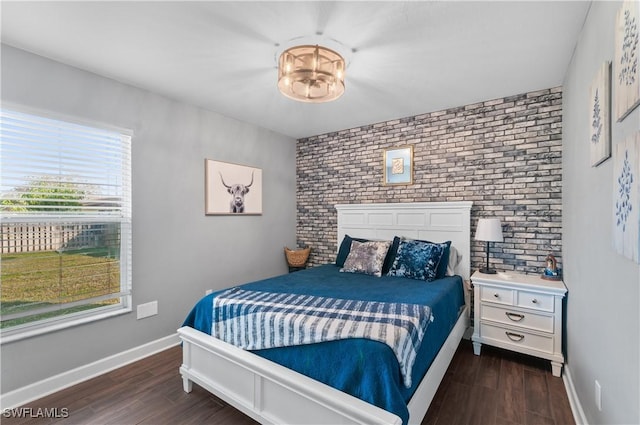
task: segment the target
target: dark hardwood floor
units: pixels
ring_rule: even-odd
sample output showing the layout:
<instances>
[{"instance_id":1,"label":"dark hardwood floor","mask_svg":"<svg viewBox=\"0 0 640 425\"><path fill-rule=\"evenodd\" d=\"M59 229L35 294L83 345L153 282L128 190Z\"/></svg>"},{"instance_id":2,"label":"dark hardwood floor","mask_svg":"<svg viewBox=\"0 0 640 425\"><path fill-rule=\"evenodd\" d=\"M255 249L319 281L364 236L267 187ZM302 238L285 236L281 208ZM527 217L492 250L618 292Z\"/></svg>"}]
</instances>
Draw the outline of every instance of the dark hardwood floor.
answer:
<instances>
[{"instance_id":1,"label":"dark hardwood floor","mask_svg":"<svg viewBox=\"0 0 640 425\"><path fill-rule=\"evenodd\" d=\"M3 413L2 424L195 424L256 424L254 421L196 385L192 393L184 394L178 368L181 362L181 347L176 347L30 403L16 412L30 417L15 418ZM575 424L562 380L552 376L548 362L483 345L482 356L474 356L470 342L463 339L424 420L422 425L443 424L494 424L498 425L519 424ZM60 418L43 418L52 412Z\"/></svg>"},{"instance_id":2,"label":"dark hardwood floor","mask_svg":"<svg viewBox=\"0 0 640 425\"><path fill-rule=\"evenodd\" d=\"M474 356L471 342L463 339L456 353L422 423L424 425L465 424L483 424L570 425L575 424L562 378L552 376L549 361L527 356L488 346L483 346L481 356Z\"/></svg>"}]
</instances>

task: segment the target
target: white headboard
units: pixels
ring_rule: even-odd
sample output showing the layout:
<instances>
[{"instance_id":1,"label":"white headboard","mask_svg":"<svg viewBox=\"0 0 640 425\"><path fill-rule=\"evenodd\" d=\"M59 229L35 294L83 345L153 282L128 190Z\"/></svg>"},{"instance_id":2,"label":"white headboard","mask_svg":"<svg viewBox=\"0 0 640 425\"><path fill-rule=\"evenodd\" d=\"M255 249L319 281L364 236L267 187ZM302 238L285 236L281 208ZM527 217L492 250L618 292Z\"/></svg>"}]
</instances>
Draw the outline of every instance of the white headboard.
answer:
<instances>
[{"instance_id":1,"label":"white headboard","mask_svg":"<svg viewBox=\"0 0 640 425\"><path fill-rule=\"evenodd\" d=\"M383 240L391 240L396 236L440 242L451 240L452 244L462 255L462 260L455 272L467 280L470 276L470 213L472 202L468 201L455 202L386 203L380 204L336 204L338 223L338 230L337 241L339 246L345 234L355 237Z\"/></svg>"}]
</instances>

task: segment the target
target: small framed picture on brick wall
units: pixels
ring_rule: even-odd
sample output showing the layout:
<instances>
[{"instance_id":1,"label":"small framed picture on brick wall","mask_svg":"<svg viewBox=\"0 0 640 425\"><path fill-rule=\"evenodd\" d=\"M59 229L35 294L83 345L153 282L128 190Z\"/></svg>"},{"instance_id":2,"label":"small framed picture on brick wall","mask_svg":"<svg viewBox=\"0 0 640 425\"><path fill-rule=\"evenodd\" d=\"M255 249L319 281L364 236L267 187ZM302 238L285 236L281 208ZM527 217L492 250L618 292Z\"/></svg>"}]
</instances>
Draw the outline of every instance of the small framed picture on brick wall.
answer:
<instances>
[{"instance_id":1,"label":"small framed picture on brick wall","mask_svg":"<svg viewBox=\"0 0 640 425\"><path fill-rule=\"evenodd\" d=\"M383 183L386 185L409 185L413 183L413 146L411 145L400 147L385 149L383 155L383 170L384 176Z\"/></svg>"}]
</instances>

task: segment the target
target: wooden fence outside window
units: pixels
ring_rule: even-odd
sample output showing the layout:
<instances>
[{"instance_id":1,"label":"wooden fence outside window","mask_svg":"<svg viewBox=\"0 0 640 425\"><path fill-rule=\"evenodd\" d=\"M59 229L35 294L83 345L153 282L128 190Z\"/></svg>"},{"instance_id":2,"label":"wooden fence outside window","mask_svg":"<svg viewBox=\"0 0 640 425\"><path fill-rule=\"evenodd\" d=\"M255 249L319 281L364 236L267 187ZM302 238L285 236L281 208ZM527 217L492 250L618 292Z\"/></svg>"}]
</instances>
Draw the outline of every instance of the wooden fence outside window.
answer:
<instances>
[{"instance_id":1,"label":"wooden fence outside window","mask_svg":"<svg viewBox=\"0 0 640 425\"><path fill-rule=\"evenodd\" d=\"M1 238L0 243L0 252L4 254L49 251L62 251L112 246L115 238L119 238L117 224L113 223L52 224L48 223L2 223L0 227Z\"/></svg>"}]
</instances>

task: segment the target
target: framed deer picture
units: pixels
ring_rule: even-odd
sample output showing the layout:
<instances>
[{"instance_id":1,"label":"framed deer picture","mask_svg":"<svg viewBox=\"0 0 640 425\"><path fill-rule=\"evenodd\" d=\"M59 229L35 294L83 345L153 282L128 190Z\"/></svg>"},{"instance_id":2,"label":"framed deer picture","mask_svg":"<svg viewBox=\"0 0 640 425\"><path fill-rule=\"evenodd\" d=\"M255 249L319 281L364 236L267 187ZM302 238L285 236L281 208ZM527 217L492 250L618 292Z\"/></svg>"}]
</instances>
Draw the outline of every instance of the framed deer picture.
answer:
<instances>
[{"instance_id":1,"label":"framed deer picture","mask_svg":"<svg viewBox=\"0 0 640 425\"><path fill-rule=\"evenodd\" d=\"M205 159L205 215L262 215L262 170L258 168L231 163Z\"/></svg>"}]
</instances>

